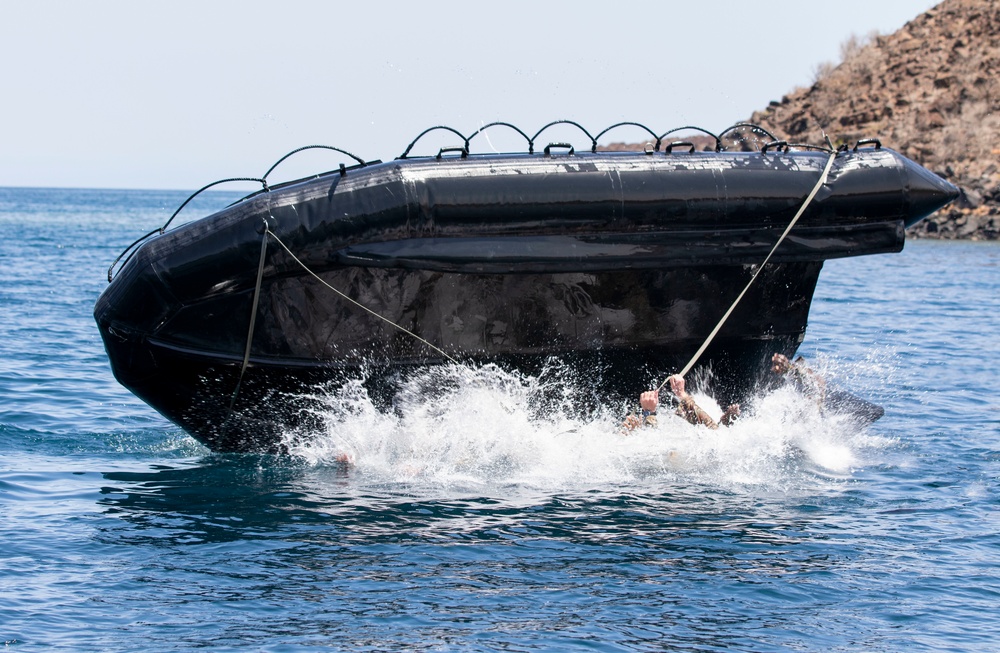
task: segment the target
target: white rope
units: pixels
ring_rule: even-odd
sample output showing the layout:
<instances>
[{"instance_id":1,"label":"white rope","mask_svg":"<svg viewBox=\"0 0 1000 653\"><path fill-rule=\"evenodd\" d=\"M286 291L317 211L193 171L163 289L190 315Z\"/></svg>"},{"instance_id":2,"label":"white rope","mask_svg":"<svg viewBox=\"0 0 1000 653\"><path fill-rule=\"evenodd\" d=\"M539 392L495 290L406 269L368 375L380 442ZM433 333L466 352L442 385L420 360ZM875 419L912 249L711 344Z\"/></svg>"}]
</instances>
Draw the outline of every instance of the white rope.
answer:
<instances>
[{"instance_id":1,"label":"white rope","mask_svg":"<svg viewBox=\"0 0 1000 653\"><path fill-rule=\"evenodd\" d=\"M818 180L793 218L770 251L766 258L754 273L740 294L726 312L702 345L679 374L684 377L691 369L708 347L729 317L771 258L777 249L811 203L821 187L825 183L830 170L837 155L837 151L832 151L823 171ZM669 378L663 381L656 391L662 390L669 380Z\"/></svg>"},{"instance_id":2,"label":"white rope","mask_svg":"<svg viewBox=\"0 0 1000 653\"><path fill-rule=\"evenodd\" d=\"M266 234L271 236L300 267L326 287L331 290L344 299L397 329L411 336L454 363L459 364L457 360L438 347L414 333L388 319L358 302L332 286L310 269L299 259L290 250L278 237L275 233L267 229Z\"/></svg>"}]
</instances>

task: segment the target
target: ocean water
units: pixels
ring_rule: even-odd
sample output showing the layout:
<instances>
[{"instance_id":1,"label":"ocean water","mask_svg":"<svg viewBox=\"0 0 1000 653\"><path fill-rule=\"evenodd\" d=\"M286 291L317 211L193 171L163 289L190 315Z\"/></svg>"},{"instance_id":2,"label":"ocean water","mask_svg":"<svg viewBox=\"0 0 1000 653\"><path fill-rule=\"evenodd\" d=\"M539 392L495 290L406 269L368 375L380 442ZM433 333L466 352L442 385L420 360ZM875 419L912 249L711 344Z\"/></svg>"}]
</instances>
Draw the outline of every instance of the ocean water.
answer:
<instances>
[{"instance_id":1,"label":"ocean water","mask_svg":"<svg viewBox=\"0 0 1000 653\"><path fill-rule=\"evenodd\" d=\"M294 456L213 455L116 384L90 314L112 260L131 240L161 224L186 197L185 193L0 188L0 639L8 649L30 651L344 650L349 651L998 651L1000 626L1000 244L909 241L903 253L827 262L820 280L802 353L833 382L886 407L886 417L865 429L819 410L787 390L756 396L737 425L714 433L662 417L660 426L622 437L617 428L620 405L583 419L570 416L578 381L554 369L533 379L489 367L431 369L402 388L397 415L376 412L361 386L313 388L325 428L293 443ZM216 192L197 205L194 214L236 197ZM354 458L352 468L336 462L342 452Z\"/></svg>"}]
</instances>

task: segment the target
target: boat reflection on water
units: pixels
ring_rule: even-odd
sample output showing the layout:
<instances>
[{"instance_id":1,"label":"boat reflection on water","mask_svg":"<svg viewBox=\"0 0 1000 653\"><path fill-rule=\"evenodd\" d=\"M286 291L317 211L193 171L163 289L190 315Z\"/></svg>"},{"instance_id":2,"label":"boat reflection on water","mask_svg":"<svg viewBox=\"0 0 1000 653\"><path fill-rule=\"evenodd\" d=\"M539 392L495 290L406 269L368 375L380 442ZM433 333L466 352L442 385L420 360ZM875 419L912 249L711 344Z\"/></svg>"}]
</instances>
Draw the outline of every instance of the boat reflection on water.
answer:
<instances>
[{"instance_id":1,"label":"boat reflection on water","mask_svg":"<svg viewBox=\"0 0 1000 653\"><path fill-rule=\"evenodd\" d=\"M274 533L295 524L326 523L341 502L350 500L347 494L338 497L336 488L344 486L344 471L335 467L312 472L325 489L321 498L303 489L301 483L307 471L292 464L283 464L270 456L246 455L210 456L191 466L172 467L159 465L145 472L106 472L103 478L112 485L101 487L102 498L98 502L107 514L117 516L130 524L130 528L116 531L113 537L126 543L166 546L180 544L217 543L273 537Z\"/></svg>"}]
</instances>

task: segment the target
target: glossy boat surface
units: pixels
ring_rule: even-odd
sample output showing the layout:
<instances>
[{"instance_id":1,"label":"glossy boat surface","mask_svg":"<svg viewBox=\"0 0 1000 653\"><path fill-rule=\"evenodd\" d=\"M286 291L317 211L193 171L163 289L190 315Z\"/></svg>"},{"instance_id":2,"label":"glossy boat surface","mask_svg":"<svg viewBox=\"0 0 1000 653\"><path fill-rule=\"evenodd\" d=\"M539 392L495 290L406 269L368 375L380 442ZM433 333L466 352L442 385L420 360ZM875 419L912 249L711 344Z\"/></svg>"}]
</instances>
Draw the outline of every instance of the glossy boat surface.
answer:
<instances>
[{"instance_id":1,"label":"glossy boat surface","mask_svg":"<svg viewBox=\"0 0 1000 653\"><path fill-rule=\"evenodd\" d=\"M424 157L355 166L257 193L217 213L157 235L140 246L100 297L94 312L117 379L215 451L273 449L302 412L293 397L320 382L361 374L386 389L399 370L444 362L446 357L385 321L401 326L461 362L494 362L533 372L555 355L593 379L596 397L633 392L641 379L679 369L698 348L768 254L834 155L828 179L699 362L714 369L722 397L737 397L755 383L773 351L792 355L804 336L811 299L824 259L901 251L906 228L955 198L958 189L896 152L882 147L840 151L598 152ZM331 286L379 316L372 315L331 290Z\"/></svg>"}]
</instances>

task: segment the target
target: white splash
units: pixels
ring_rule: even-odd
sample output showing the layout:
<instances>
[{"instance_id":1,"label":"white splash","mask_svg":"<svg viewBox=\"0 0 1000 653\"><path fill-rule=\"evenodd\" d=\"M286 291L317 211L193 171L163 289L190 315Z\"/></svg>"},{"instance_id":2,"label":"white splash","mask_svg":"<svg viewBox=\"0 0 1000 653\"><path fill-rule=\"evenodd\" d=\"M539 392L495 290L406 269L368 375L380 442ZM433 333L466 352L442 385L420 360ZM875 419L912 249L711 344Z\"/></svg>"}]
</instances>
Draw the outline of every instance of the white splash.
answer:
<instances>
[{"instance_id":1,"label":"white splash","mask_svg":"<svg viewBox=\"0 0 1000 653\"><path fill-rule=\"evenodd\" d=\"M314 397L323 426L318 432L288 434L286 443L291 453L310 465L333 465L349 459L349 473L368 482L469 490L511 486L555 490L635 484L664 479L723 488L756 487L781 491L820 479L848 479L871 453L885 447L890 441L867 434L847 416L823 414L813 401L786 387L755 398L734 425L716 430L690 425L661 406L658 426L622 432L623 406L606 406L580 417L574 398L585 392L561 374L534 376L512 374L495 366L471 367L455 365L428 369L402 382L391 410L379 411L360 381L325 390ZM707 394L694 392L698 403L717 416L723 411Z\"/></svg>"}]
</instances>

